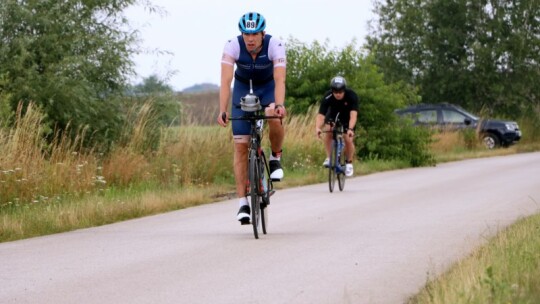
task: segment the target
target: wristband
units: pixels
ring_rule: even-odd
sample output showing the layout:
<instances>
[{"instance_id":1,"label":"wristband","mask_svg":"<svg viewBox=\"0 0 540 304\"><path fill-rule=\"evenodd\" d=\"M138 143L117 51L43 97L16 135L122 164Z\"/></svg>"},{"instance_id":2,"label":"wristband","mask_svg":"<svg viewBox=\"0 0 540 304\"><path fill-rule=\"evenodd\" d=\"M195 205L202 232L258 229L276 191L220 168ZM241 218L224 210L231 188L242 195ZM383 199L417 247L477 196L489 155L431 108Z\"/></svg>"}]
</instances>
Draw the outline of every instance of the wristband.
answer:
<instances>
[{"instance_id":1,"label":"wristband","mask_svg":"<svg viewBox=\"0 0 540 304\"><path fill-rule=\"evenodd\" d=\"M276 104L275 107L276 110L278 107L283 107L284 109L284 105L280 104Z\"/></svg>"}]
</instances>

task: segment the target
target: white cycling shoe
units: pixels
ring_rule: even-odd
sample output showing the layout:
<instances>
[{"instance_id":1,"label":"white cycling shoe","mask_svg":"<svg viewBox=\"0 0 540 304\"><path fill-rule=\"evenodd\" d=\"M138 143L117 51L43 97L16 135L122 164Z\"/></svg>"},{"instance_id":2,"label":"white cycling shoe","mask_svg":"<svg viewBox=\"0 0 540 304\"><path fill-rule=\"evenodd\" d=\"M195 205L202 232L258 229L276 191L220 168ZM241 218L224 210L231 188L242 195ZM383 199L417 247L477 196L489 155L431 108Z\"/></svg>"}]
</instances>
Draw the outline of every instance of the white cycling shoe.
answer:
<instances>
[{"instance_id":1,"label":"white cycling shoe","mask_svg":"<svg viewBox=\"0 0 540 304\"><path fill-rule=\"evenodd\" d=\"M347 163L345 167L345 174L348 178L349 177L353 176L354 170L353 172L353 167L352 163Z\"/></svg>"},{"instance_id":2,"label":"white cycling shoe","mask_svg":"<svg viewBox=\"0 0 540 304\"><path fill-rule=\"evenodd\" d=\"M323 167L328 168L330 165L330 159L328 158L326 158L323 163Z\"/></svg>"},{"instance_id":3,"label":"white cycling shoe","mask_svg":"<svg viewBox=\"0 0 540 304\"><path fill-rule=\"evenodd\" d=\"M273 180L281 180L284 176L284 172L282 168L279 160L271 160L269 161L270 173L271 171L270 178Z\"/></svg>"}]
</instances>

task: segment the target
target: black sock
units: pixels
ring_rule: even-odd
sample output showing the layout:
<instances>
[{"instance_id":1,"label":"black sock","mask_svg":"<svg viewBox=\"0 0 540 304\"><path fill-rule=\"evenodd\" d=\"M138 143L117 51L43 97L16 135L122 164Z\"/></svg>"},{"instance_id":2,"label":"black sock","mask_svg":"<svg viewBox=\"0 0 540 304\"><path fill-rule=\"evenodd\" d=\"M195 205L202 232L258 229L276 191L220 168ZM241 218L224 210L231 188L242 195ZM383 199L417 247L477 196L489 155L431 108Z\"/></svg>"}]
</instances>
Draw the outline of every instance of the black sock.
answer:
<instances>
[{"instance_id":1,"label":"black sock","mask_svg":"<svg viewBox=\"0 0 540 304\"><path fill-rule=\"evenodd\" d=\"M282 151L281 149L279 152L276 152L272 151L272 156L277 158L281 157Z\"/></svg>"}]
</instances>

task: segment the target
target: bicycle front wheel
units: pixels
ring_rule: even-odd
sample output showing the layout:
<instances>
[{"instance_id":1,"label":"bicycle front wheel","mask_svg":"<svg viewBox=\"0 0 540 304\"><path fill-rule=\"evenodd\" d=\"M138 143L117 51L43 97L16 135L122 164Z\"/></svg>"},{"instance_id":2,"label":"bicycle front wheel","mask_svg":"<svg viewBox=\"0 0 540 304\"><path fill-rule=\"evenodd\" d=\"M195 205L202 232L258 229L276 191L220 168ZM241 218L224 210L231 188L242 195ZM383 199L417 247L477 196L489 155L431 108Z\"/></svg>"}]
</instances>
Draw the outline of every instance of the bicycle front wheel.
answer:
<instances>
[{"instance_id":1,"label":"bicycle front wheel","mask_svg":"<svg viewBox=\"0 0 540 304\"><path fill-rule=\"evenodd\" d=\"M254 236L258 240L258 228L260 217L260 199L259 192L260 178L259 165L256 153L256 150L252 149L249 154L249 183L250 187L251 209L251 220L253 228Z\"/></svg>"},{"instance_id":2,"label":"bicycle front wheel","mask_svg":"<svg viewBox=\"0 0 540 304\"><path fill-rule=\"evenodd\" d=\"M338 157L337 165L340 166L340 167L338 171L337 176L339 188L340 191L343 191L345 184L346 177L345 174L345 170L346 166L344 149L341 149L340 153ZM340 139L341 142L344 139Z\"/></svg>"},{"instance_id":3,"label":"bicycle front wheel","mask_svg":"<svg viewBox=\"0 0 540 304\"><path fill-rule=\"evenodd\" d=\"M333 192L336 179L336 175L337 155L337 148L336 141L334 140L331 147L330 159L329 168L329 180L328 178L329 184L329 192Z\"/></svg>"},{"instance_id":4,"label":"bicycle front wheel","mask_svg":"<svg viewBox=\"0 0 540 304\"><path fill-rule=\"evenodd\" d=\"M267 234L268 218L268 206L270 202L271 180L269 174L269 170L264 153L262 151L260 163L260 168L259 172L260 172L263 193L261 198L260 211L261 226L263 234Z\"/></svg>"}]
</instances>

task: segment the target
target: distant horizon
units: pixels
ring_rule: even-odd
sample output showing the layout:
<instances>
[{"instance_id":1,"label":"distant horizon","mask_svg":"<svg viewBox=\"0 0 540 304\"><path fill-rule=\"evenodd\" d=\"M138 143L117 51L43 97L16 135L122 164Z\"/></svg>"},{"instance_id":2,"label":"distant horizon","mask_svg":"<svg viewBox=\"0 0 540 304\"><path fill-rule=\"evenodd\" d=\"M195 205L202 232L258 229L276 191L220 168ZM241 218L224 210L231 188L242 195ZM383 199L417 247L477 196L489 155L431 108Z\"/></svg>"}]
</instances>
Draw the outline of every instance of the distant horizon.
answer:
<instances>
[{"instance_id":1,"label":"distant horizon","mask_svg":"<svg viewBox=\"0 0 540 304\"><path fill-rule=\"evenodd\" d=\"M219 90L220 86L216 84L209 82L202 82L204 83L200 83L194 84L183 89L176 92L201 92L208 91Z\"/></svg>"}]
</instances>

